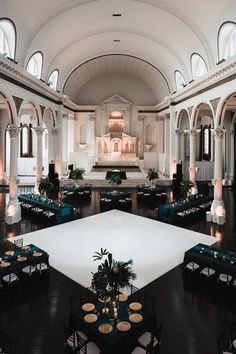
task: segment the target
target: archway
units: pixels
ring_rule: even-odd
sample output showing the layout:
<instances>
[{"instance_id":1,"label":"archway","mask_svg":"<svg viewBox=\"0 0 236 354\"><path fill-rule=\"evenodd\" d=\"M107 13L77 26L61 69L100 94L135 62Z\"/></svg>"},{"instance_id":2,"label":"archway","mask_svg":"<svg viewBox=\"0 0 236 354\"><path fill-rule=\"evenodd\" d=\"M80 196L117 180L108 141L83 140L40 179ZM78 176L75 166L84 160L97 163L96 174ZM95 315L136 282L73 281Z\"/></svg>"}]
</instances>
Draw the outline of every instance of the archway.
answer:
<instances>
[{"instance_id":1,"label":"archway","mask_svg":"<svg viewBox=\"0 0 236 354\"><path fill-rule=\"evenodd\" d=\"M193 113L191 125L191 129L195 130L196 132L195 156L196 162L196 181L211 181L214 177L214 139L212 133L212 129L214 129L214 112L213 112L210 104L204 101L195 108Z\"/></svg>"},{"instance_id":2,"label":"archway","mask_svg":"<svg viewBox=\"0 0 236 354\"><path fill-rule=\"evenodd\" d=\"M57 142L55 138L55 118L53 113L51 109L50 110L49 108L45 110L43 118L43 128L45 129L42 138L42 145L43 165L44 169L43 170L43 175L47 175L48 173L48 164L52 161L56 161Z\"/></svg>"},{"instance_id":3,"label":"archway","mask_svg":"<svg viewBox=\"0 0 236 354\"><path fill-rule=\"evenodd\" d=\"M190 128L190 122L188 110L184 109L182 110L181 110L177 118L176 133L176 163L177 163L182 160L183 166L183 172L182 170L185 179L187 179L188 178L189 170L190 146L189 132Z\"/></svg>"}]
</instances>

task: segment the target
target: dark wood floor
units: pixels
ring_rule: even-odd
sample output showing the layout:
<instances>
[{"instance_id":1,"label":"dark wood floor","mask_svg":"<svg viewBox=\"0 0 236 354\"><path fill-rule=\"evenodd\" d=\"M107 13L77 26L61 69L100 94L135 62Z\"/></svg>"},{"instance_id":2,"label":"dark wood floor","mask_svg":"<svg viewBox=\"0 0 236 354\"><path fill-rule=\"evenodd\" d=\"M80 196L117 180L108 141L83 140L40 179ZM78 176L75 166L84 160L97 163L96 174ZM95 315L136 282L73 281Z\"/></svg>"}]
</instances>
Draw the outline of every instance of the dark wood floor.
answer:
<instances>
[{"instance_id":1,"label":"dark wood floor","mask_svg":"<svg viewBox=\"0 0 236 354\"><path fill-rule=\"evenodd\" d=\"M197 279L194 283L183 277L182 266L180 265L145 287L145 291L152 293L156 299L155 308L158 322L163 322L164 325L161 354L217 354L216 340L219 334L231 320L236 318L236 302L234 301L236 294L230 294L224 289L218 289L212 285L208 286ZM68 319L70 310L69 301L69 295L84 289L80 286L54 269L51 269L49 277L33 279L22 288L10 289L13 291L1 292L0 313L0 325L10 336L13 340L13 354L64 354L63 323ZM186 228L214 236L219 247L236 251L235 196L232 191L225 189L224 196L227 212L227 224L223 226L217 226L202 219L184 227ZM24 220L13 227L6 227L4 220L4 211L8 194L3 192L0 195L0 211L1 245L8 238L43 227ZM93 192L91 204L86 206L77 208L78 216L83 217L100 212L99 201L99 190ZM154 211L136 204L136 193L132 190L133 205L132 212L147 217L154 218Z\"/></svg>"}]
</instances>

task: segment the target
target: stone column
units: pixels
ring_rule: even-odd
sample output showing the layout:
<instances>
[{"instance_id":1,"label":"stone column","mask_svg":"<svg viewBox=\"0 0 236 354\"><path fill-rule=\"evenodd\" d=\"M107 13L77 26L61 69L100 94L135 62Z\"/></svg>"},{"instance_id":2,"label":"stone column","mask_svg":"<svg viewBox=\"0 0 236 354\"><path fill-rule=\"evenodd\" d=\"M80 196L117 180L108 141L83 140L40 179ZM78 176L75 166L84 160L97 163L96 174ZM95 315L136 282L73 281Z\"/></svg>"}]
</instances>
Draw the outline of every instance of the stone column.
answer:
<instances>
[{"instance_id":1,"label":"stone column","mask_svg":"<svg viewBox=\"0 0 236 354\"><path fill-rule=\"evenodd\" d=\"M36 134L37 138L37 145L36 162L36 186L38 187L39 184L42 177L42 137L44 130L44 128L40 127L37 127L33 128Z\"/></svg>"},{"instance_id":2,"label":"stone column","mask_svg":"<svg viewBox=\"0 0 236 354\"><path fill-rule=\"evenodd\" d=\"M182 131L179 129L175 129L175 134L176 132L175 139L175 154L176 164L179 163L180 157L180 138Z\"/></svg>"},{"instance_id":3,"label":"stone column","mask_svg":"<svg viewBox=\"0 0 236 354\"><path fill-rule=\"evenodd\" d=\"M230 184L232 184L234 179L234 163L236 156L234 156L234 131L232 128L230 131L230 153L231 151L230 156L230 172L229 176Z\"/></svg>"},{"instance_id":4,"label":"stone column","mask_svg":"<svg viewBox=\"0 0 236 354\"><path fill-rule=\"evenodd\" d=\"M144 121L145 115L138 115L139 129L140 134L139 137L139 158L142 159L144 158Z\"/></svg>"},{"instance_id":5,"label":"stone column","mask_svg":"<svg viewBox=\"0 0 236 354\"><path fill-rule=\"evenodd\" d=\"M196 129L191 129L189 133L190 133L190 159L189 174L190 182L191 180L194 184L196 180L196 143L197 133Z\"/></svg>"},{"instance_id":6,"label":"stone column","mask_svg":"<svg viewBox=\"0 0 236 354\"><path fill-rule=\"evenodd\" d=\"M215 222L219 224L223 224L225 221L225 210L224 203L222 199L222 167L223 160L222 156L223 146L223 142L224 130L221 128L216 128L213 132L215 143L215 153L214 174L214 178L213 182L214 186L214 200L212 204L211 210L212 218L213 222Z\"/></svg>"},{"instance_id":7,"label":"stone column","mask_svg":"<svg viewBox=\"0 0 236 354\"><path fill-rule=\"evenodd\" d=\"M18 145L18 137L20 129L20 128L17 127L13 125L12 125L8 128L10 139L10 169L9 192L9 203L7 207L6 214L6 220L5 220L7 224L11 224L18 223L21 219L21 211L20 204L17 198L18 193L17 176L17 167Z\"/></svg>"},{"instance_id":8,"label":"stone column","mask_svg":"<svg viewBox=\"0 0 236 354\"><path fill-rule=\"evenodd\" d=\"M0 183L3 184L5 183L4 167L5 157L4 159L5 151L5 133L4 131L0 129Z\"/></svg>"}]
</instances>

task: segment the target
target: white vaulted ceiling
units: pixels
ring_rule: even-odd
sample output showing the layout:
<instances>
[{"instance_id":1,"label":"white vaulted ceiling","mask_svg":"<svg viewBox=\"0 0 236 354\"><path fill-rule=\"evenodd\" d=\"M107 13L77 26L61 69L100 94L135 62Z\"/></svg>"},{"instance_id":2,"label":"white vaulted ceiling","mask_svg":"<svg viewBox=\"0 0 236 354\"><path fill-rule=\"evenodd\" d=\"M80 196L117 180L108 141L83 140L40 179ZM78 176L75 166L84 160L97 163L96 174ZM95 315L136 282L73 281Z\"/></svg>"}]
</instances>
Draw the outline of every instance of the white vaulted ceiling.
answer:
<instances>
[{"instance_id":1,"label":"white vaulted ceiling","mask_svg":"<svg viewBox=\"0 0 236 354\"><path fill-rule=\"evenodd\" d=\"M84 84L95 75L100 75L107 70L106 65L116 65L116 70L122 72L130 70L132 60L136 70L132 68L132 74L137 76L150 85L158 100L167 93L162 93L163 86L161 78L159 85L148 77L151 71L154 78L165 76L171 91L175 91L174 71L178 70L182 72L187 83L192 79L190 64L190 57L193 52L199 53L206 62L208 69L213 68L218 61L217 46L217 35L220 25L226 21L235 21L236 5L235 0L200 0L196 1L184 0L52 0L1 0L0 5L1 17L8 17L14 21L17 31L17 46L16 59L21 67L25 68L28 60L35 51L40 51L44 54L43 79L47 80L53 69L59 69L59 89L63 88L67 79L72 72L76 75L75 82L79 77ZM107 55L122 55L122 59L113 64L114 58L108 60ZM147 62L153 65L159 72L145 65L143 61ZM101 56L104 61L102 66L102 60L90 60ZM113 17L113 13L119 13L122 17ZM124 55L129 56L126 62L123 57ZM127 69L121 69L125 62ZM112 42L118 38L121 42ZM80 71L74 70L80 66ZM144 60L139 62L135 58ZM89 61L89 64L81 65Z\"/></svg>"}]
</instances>

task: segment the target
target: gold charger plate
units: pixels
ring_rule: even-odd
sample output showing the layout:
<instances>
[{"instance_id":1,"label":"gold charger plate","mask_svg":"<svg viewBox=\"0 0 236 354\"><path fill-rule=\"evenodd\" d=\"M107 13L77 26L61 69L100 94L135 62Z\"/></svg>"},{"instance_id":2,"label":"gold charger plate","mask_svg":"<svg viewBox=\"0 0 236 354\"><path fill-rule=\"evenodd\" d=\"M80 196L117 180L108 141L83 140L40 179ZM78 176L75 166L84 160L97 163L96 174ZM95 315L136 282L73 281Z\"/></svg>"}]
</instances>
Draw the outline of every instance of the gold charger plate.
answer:
<instances>
[{"instance_id":1,"label":"gold charger plate","mask_svg":"<svg viewBox=\"0 0 236 354\"><path fill-rule=\"evenodd\" d=\"M34 258L35 257L39 257L42 256L42 253L40 252L37 252L33 253Z\"/></svg>"},{"instance_id":2,"label":"gold charger plate","mask_svg":"<svg viewBox=\"0 0 236 354\"><path fill-rule=\"evenodd\" d=\"M11 263L9 262L1 262L0 265L0 267L6 267L10 266Z\"/></svg>"},{"instance_id":3,"label":"gold charger plate","mask_svg":"<svg viewBox=\"0 0 236 354\"><path fill-rule=\"evenodd\" d=\"M142 321L143 320L143 316L139 314L135 313L134 313L129 316L129 320L134 323L138 323Z\"/></svg>"},{"instance_id":4,"label":"gold charger plate","mask_svg":"<svg viewBox=\"0 0 236 354\"><path fill-rule=\"evenodd\" d=\"M136 311L142 309L142 304L138 302L131 302L129 306L131 310L135 310Z\"/></svg>"},{"instance_id":5,"label":"gold charger plate","mask_svg":"<svg viewBox=\"0 0 236 354\"><path fill-rule=\"evenodd\" d=\"M129 330L130 330L131 326L131 325L130 323L125 321L122 321L117 324L117 329L120 331L125 332Z\"/></svg>"},{"instance_id":6,"label":"gold charger plate","mask_svg":"<svg viewBox=\"0 0 236 354\"><path fill-rule=\"evenodd\" d=\"M7 251L6 250L5 255L10 256L14 256L14 251L9 251L11 250Z\"/></svg>"},{"instance_id":7,"label":"gold charger plate","mask_svg":"<svg viewBox=\"0 0 236 354\"><path fill-rule=\"evenodd\" d=\"M17 261L20 262L26 261L27 259L27 257L26 257L20 256L22 257L17 257Z\"/></svg>"},{"instance_id":8,"label":"gold charger plate","mask_svg":"<svg viewBox=\"0 0 236 354\"><path fill-rule=\"evenodd\" d=\"M95 305L92 303L85 303L82 307L83 311L89 312L94 310L95 309Z\"/></svg>"},{"instance_id":9,"label":"gold charger plate","mask_svg":"<svg viewBox=\"0 0 236 354\"><path fill-rule=\"evenodd\" d=\"M113 326L111 324L107 323L102 323L104 324L99 325L98 329L100 333L104 334L108 334L109 333L113 330Z\"/></svg>"},{"instance_id":10,"label":"gold charger plate","mask_svg":"<svg viewBox=\"0 0 236 354\"><path fill-rule=\"evenodd\" d=\"M96 314L88 314L84 316L84 321L88 323L95 323L97 321L98 317Z\"/></svg>"},{"instance_id":11,"label":"gold charger plate","mask_svg":"<svg viewBox=\"0 0 236 354\"><path fill-rule=\"evenodd\" d=\"M128 296L124 294L118 294L116 297L119 301L124 302L128 300Z\"/></svg>"},{"instance_id":12,"label":"gold charger plate","mask_svg":"<svg viewBox=\"0 0 236 354\"><path fill-rule=\"evenodd\" d=\"M109 296L105 296L103 297L98 297L98 301L102 303L106 303L110 301L111 299L111 297Z\"/></svg>"}]
</instances>

